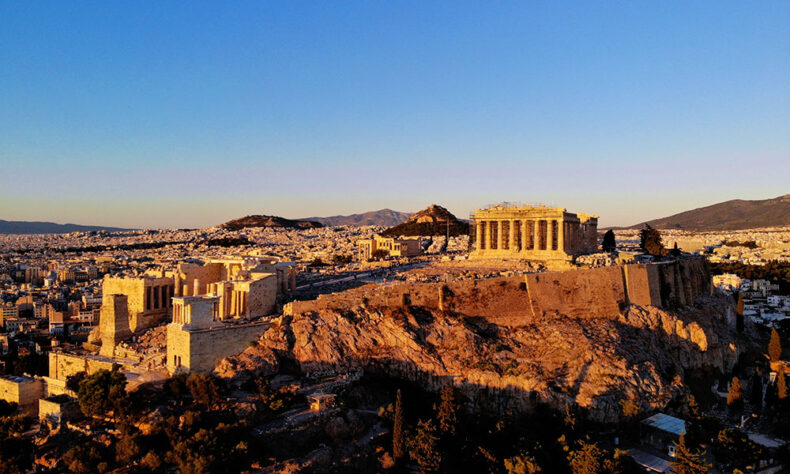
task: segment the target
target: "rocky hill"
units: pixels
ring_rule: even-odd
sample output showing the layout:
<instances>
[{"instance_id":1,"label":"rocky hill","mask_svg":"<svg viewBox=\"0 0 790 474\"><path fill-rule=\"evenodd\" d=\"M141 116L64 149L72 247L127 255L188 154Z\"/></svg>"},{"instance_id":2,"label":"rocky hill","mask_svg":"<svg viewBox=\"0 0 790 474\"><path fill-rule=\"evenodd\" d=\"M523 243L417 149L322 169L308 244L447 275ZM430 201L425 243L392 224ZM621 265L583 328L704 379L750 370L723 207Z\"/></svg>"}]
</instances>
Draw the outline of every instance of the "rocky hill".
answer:
<instances>
[{"instance_id":1,"label":"rocky hill","mask_svg":"<svg viewBox=\"0 0 790 474\"><path fill-rule=\"evenodd\" d=\"M0 234L47 234L98 231L117 231L132 230L128 229L111 227L78 225L69 223L65 224L59 224L51 222L25 221L12 221L0 220Z\"/></svg>"},{"instance_id":2,"label":"rocky hill","mask_svg":"<svg viewBox=\"0 0 790 474\"><path fill-rule=\"evenodd\" d=\"M378 226L393 226L402 223L412 215L411 213L400 212L388 209L381 209L381 210L343 216L341 215L326 217L313 217L302 219L305 220L319 222L326 226L352 225L359 226L373 225Z\"/></svg>"},{"instance_id":3,"label":"rocky hill","mask_svg":"<svg viewBox=\"0 0 790 474\"><path fill-rule=\"evenodd\" d=\"M431 206L410 216L406 222L389 228L382 233L382 235L391 237L400 236L418 236L445 235L448 231L448 221L450 236L466 235L469 231L469 224L458 219L446 209L433 203Z\"/></svg>"},{"instance_id":4,"label":"rocky hill","mask_svg":"<svg viewBox=\"0 0 790 474\"><path fill-rule=\"evenodd\" d=\"M711 299L706 302L706 310L687 308L676 313L650 307L631 306L614 318L560 318L513 328L500 326L484 319L416 307L359 307L342 312L331 310L280 317L261 339L259 345L220 364L223 375L234 375L229 367L274 373L281 359L296 362L304 373L345 372L363 368L366 372L402 376L435 391L450 380L476 408L492 411L525 411L536 399L561 408L567 403L587 409L593 419L612 421L621 416L620 400L639 400L641 410L648 411L662 408L683 390L678 382L687 369L730 367L736 362L739 350L729 342L734 338L724 318L730 301Z\"/></svg>"},{"instance_id":5,"label":"rocky hill","mask_svg":"<svg viewBox=\"0 0 790 474\"><path fill-rule=\"evenodd\" d=\"M688 282L681 272L675 272L678 288L662 277L658 284L667 289L654 306L624 302L612 305L607 301L620 296L589 291L570 303L549 298L549 287L557 286L569 294L588 289L590 272L578 273L580 280L574 282L575 271L568 271L563 278L537 273L524 286L508 277L483 280L469 288L461 284L444 287L427 284L400 287L400 291L379 295L373 286L308 302L294 303L263 335L258 345L222 362L217 371L227 377L243 371L273 374L281 364L297 364L303 373L352 372L357 370L403 377L436 391L450 380L474 408L500 412L526 410L538 400L562 408L567 403L585 408L593 419L612 422L621 415L621 399L637 400L642 411L661 409L685 390L682 383L687 370L730 369L738 359L742 344L732 328L733 305L730 297L710 296L705 287L693 288L694 274ZM428 293L432 293L437 303L428 302ZM691 296L696 305L679 295ZM546 294L533 296L535 290Z\"/></svg>"},{"instance_id":6,"label":"rocky hill","mask_svg":"<svg viewBox=\"0 0 790 474\"><path fill-rule=\"evenodd\" d=\"M763 200L732 200L684 212L667 217L653 220L630 227L633 228L641 228L646 224L659 229L710 230L734 230L763 227L786 226L790 225L790 193L776 198Z\"/></svg>"},{"instance_id":7,"label":"rocky hill","mask_svg":"<svg viewBox=\"0 0 790 474\"><path fill-rule=\"evenodd\" d=\"M303 229L324 227L321 223L313 221L297 220L287 219L279 216L257 215L253 215L228 221L220 226L230 230L238 230L250 227L266 227L289 228L298 228Z\"/></svg>"}]
</instances>

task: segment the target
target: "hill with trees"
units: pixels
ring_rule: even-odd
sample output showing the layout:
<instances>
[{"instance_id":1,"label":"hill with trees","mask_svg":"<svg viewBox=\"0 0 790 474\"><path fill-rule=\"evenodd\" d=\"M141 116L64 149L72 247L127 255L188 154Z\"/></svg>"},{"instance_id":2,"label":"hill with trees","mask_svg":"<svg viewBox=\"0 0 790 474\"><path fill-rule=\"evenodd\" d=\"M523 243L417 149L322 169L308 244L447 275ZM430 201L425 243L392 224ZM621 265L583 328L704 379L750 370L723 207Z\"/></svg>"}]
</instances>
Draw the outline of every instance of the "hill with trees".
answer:
<instances>
[{"instance_id":1,"label":"hill with trees","mask_svg":"<svg viewBox=\"0 0 790 474\"><path fill-rule=\"evenodd\" d=\"M449 235L454 236L465 235L469 233L469 224L458 219L446 209L437 205L433 204L427 208L412 215L403 223L389 228L382 232L383 236L391 237L402 236L414 236L447 235L449 225Z\"/></svg>"},{"instance_id":2,"label":"hill with trees","mask_svg":"<svg viewBox=\"0 0 790 474\"><path fill-rule=\"evenodd\" d=\"M238 230L251 227L265 227L288 228L304 229L315 228L320 228L324 226L320 223L315 221L297 220L289 219L277 216L261 215L251 215L229 221L221 225L222 228L233 230Z\"/></svg>"}]
</instances>

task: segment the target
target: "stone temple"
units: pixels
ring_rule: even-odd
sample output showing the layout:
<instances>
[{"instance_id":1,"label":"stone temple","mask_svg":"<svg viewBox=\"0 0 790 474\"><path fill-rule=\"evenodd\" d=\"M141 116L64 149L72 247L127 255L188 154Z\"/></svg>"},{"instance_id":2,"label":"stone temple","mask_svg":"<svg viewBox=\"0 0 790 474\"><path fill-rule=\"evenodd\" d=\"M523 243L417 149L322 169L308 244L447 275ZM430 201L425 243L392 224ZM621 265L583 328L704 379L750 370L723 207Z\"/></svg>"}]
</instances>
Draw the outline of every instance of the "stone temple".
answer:
<instances>
[{"instance_id":1,"label":"stone temple","mask_svg":"<svg viewBox=\"0 0 790 474\"><path fill-rule=\"evenodd\" d=\"M597 224L598 216L581 213L572 213L563 208L554 208L543 206L518 206L496 205L488 208L475 210L471 216L475 246L472 257L517 258L544 261L566 261L577 255L596 252L598 245Z\"/></svg>"}]
</instances>

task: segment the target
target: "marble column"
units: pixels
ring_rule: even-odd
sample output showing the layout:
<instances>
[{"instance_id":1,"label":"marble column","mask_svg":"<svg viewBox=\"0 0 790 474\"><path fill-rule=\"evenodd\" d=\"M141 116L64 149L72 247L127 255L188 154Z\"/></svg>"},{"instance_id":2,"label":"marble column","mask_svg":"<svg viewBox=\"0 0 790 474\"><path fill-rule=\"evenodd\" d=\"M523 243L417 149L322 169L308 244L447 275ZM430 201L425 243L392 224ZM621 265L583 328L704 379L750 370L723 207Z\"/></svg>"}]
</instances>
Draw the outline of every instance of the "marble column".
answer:
<instances>
[{"instance_id":1,"label":"marble column","mask_svg":"<svg viewBox=\"0 0 790 474\"><path fill-rule=\"evenodd\" d=\"M508 249L512 251L516 248L515 241L515 223L516 221L510 218L509 223L509 232Z\"/></svg>"},{"instance_id":2,"label":"marble column","mask_svg":"<svg viewBox=\"0 0 790 474\"><path fill-rule=\"evenodd\" d=\"M565 251L564 239L566 227L566 223L562 220L558 220L558 251L563 252Z\"/></svg>"},{"instance_id":3,"label":"marble column","mask_svg":"<svg viewBox=\"0 0 790 474\"><path fill-rule=\"evenodd\" d=\"M546 250L553 250L552 241L553 243L553 226L554 220L548 219L550 220L546 220Z\"/></svg>"},{"instance_id":4,"label":"marble column","mask_svg":"<svg viewBox=\"0 0 790 474\"><path fill-rule=\"evenodd\" d=\"M486 221L485 224L485 232L484 230L485 238L485 249L490 251L491 247L492 237L491 235L493 226L492 225L492 221Z\"/></svg>"},{"instance_id":5,"label":"marble column","mask_svg":"<svg viewBox=\"0 0 790 474\"><path fill-rule=\"evenodd\" d=\"M477 248L477 250L482 250L483 226L482 221L477 221L476 224L476 229L475 240Z\"/></svg>"},{"instance_id":6,"label":"marble column","mask_svg":"<svg viewBox=\"0 0 790 474\"><path fill-rule=\"evenodd\" d=\"M502 250L504 241L503 236L503 221L498 219L497 224L497 250Z\"/></svg>"},{"instance_id":7,"label":"marble column","mask_svg":"<svg viewBox=\"0 0 790 474\"><path fill-rule=\"evenodd\" d=\"M533 250L540 250L540 224L541 220L532 220L533 232Z\"/></svg>"}]
</instances>

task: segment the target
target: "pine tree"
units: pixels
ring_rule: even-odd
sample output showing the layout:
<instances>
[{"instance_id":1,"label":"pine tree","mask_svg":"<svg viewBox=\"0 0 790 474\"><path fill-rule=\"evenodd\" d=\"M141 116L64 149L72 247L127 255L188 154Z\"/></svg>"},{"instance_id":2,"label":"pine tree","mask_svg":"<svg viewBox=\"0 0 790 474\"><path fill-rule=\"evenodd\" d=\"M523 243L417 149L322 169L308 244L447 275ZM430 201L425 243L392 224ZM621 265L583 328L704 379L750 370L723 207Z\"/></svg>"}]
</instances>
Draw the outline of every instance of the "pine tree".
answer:
<instances>
[{"instance_id":1,"label":"pine tree","mask_svg":"<svg viewBox=\"0 0 790 474\"><path fill-rule=\"evenodd\" d=\"M616 241L614 232L610 228L604 235L602 242L602 250L605 252L612 252L616 250Z\"/></svg>"},{"instance_id":2,"label":"pine tree","mask_svg":"<svg viewBox=\"0 0 790 474\"><path fill-rule=\"evenodd\" d=\"M768 351L771 361L775 362L780 360L782 351L780 338L778 333L774 327L771 332L770 340L769 344Z\"/></svg>"},{"instance_id":3,"label":"pine tree","mask_svg":"<svg viewBox=\"0 0 790 474\"><path fill-rule=\"evenodd\" d=\"M741 408L743 403L742 394L742 387L740 382L737 377L733 377L727 397L727 404L730 409L737 409Z\"/></svg>"},{"instance_id":4,"label":"pine tree","mask_svg":"<svg viewBox=\"0 0 790 474\"><path fill-rule=\"evenodd\" d=\"M785 377L784 372L784 366L777 373L777 398L780 400L784 400L787 396L787 390Z\"/></svg>"},{"instance_id":5,"label":"pine tree","mask_svg":"<svg viewBox=\"0 0 790 474\"><path fill-rule=\"evenodd\" d=\"M711 465L705 462L705 451L692 451L686 447L685 440L685 434L682 433L677 443L673 443L676 449L675 458L670 464L673 473L680 474L701 474L709 472Z\"/></svg>"},{"instance_id":6,"label":"pine tree","mask_svg":"<svg viewBox=\"0 0 790 474\"><path fill-rule=\"evenodd\" d=\"M441 399L437 415L437 420L439 431L445 434L454 435L456 431L457 417L457 407L454 400L454 390L451 384L449 383L442 388L440 396Z\"/></svg>"},{"instance_id":7,"label":"pine tree","mask_svg":"<svg viewBox=\"0 0 790 474\"><path fill-rule=\"evenodd\" d=\"M405 443L403 429L403 420L402 397L401 391L399 388L397 391L393 422L393 456L396 462L403 458L405 454Z\"/></svg>"}]
</instances>

